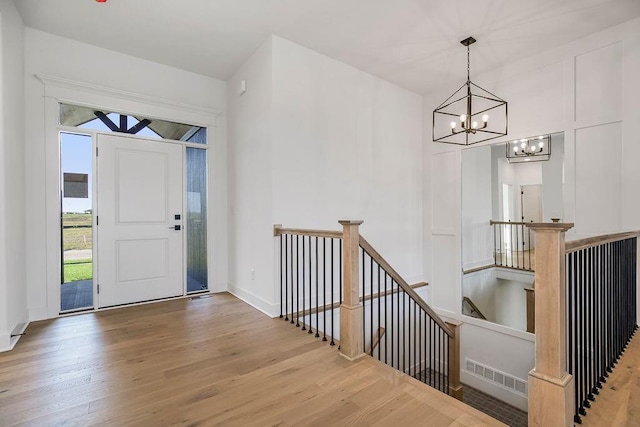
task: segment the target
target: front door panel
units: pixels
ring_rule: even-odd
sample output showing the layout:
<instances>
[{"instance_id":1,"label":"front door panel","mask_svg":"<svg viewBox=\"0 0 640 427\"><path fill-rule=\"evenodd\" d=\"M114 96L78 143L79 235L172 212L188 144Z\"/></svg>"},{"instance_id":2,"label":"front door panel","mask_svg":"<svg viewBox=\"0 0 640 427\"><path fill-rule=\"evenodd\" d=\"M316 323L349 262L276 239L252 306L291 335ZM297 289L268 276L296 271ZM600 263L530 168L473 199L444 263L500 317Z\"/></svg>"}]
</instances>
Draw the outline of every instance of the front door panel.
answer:
<instances>
[{"instance_id":1,"label":"front door panel","mask_svg":"<svg viewBox=\"0 0 640 427\"><path fill-rule=\"evenodd\" d=\"M173 219L179 214L182 219L182 163L182 147L179 145L114 135L98 135L97 189L98 227L98 264L99 306L104 307L182 295L183 291L182 232L176 225L181 225L181 221Z\"/></svg>"}]
</instances>

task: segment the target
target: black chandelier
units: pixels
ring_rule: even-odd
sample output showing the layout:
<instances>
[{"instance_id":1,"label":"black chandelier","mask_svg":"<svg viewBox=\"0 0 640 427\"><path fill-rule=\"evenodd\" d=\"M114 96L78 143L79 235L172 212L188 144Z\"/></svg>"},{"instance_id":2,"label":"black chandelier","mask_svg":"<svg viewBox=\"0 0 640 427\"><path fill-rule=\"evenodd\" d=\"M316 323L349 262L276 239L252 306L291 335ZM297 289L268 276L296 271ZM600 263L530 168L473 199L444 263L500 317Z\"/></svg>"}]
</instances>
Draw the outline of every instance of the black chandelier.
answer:
<instances>
[{"instance_id":1,"label":"black chandelier","mask_svg":"<svg viewBox=\"0 0 640 427\"><path fill-rule=\"evenodd\" d=\"M541 136L516 140L506 143L506 157L510 163L514 163L534 161L545 161L550 159L551 153L551 135L541 135Z\"/></svg>"},{"instance_id":2,"label":"black chandelier","mask_svg":"<svg viewBox=\"0 0 640 427\"><path fill-rule=\"evenodd\" d=\"M467 80L464 84L433 111L433 141L438 142L465 145L470 145L507 135L508 121L507 102L470 81L470 45L477 41L472 37L468 37L460 42L467 48Z\"/></svg>"}]
</instances>

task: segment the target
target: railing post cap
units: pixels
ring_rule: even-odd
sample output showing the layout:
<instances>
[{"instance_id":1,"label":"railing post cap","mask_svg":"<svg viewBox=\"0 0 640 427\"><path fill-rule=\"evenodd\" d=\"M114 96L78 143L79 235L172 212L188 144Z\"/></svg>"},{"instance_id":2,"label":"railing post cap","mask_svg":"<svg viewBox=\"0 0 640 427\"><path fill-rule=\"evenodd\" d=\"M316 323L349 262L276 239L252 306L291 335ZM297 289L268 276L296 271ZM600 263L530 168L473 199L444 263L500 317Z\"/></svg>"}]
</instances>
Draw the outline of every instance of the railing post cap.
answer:
<instances>
[{"instance_id":1,"label":"railing post cap","mask_svg":"<svg viewBox=\"0 0 640 427\"><path fill-rule=\"evenodd\" d=\"M342 225L360 225L365 221L361 220L339 220L338 222Z\"/></svg>"},{"instance_id":2,"label":"railing post cap","mask_svg":"<svg viewBox=\"0 0 640 427\"><path fill-rule=\"evenodd\" d=\"M527 223L526 226L536 231L546 230L553 231L561 231L565 232L574 227L574 223L560 223L552 222L550 223Z\"/></svg>"}]
</instances>

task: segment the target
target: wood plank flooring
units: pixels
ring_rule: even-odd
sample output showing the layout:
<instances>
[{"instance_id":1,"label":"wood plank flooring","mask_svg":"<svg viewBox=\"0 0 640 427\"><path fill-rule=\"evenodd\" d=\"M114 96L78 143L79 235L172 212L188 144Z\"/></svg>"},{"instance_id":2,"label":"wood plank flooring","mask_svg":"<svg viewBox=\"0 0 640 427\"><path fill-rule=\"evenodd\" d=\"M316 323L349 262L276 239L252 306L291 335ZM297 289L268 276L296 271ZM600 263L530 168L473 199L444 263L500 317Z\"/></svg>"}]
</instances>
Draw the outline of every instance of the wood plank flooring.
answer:
<instances>
[{"instance_id":1,"label":"wood plank flooring","mask_svg":"<svg viewBox=\"0 0 640 427\"><path fill-rule=\"evenodd\" d=\"M594 427L607 426L616 427L629 426L640 426L640 333L636 332L627 349L621 358L596 398L595 402L591 403L591 408L587 410L587 415L582 417L584 427Z\"/></svg>"},{"instance_id":2,"label":"wood plank flooring","mask_svg":"<svg viewBox=\"0 0 640 427\"><path fill-rule=\"evenodd\" d=\"M244 426L249 425L368 425L491 426L504 424L368 357L351 363L339 355L338 350L279 319L271 319L228 294L219 294L193 300L184 299L62 318L31 324L13 352L0 353L0 425L50 426L54 425L81 426L100 424L121 426L206 425Z\"/></svg>"}]
</instances>

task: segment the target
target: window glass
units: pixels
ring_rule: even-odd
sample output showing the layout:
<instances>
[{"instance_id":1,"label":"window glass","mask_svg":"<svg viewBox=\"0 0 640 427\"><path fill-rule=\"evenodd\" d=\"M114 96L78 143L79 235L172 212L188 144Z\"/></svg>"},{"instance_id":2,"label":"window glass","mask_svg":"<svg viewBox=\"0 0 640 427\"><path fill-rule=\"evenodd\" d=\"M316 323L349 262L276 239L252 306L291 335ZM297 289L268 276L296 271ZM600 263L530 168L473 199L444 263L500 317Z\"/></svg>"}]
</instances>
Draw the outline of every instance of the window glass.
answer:
<instances>
[{"instance_id":1,"label":"window glass","mask_svg":"<svg viewBox=\"0 0 640 427\"><path fill-rule=\"evenodd\" d=\"M120 132L153 138L183 141L201 144L206 144L206 128L192 125L162 120L131 116L115 112L103 111L92 108L61 103L60 110L59 124L72 127L91 130Z\"/></svg>"}]
</instances>

